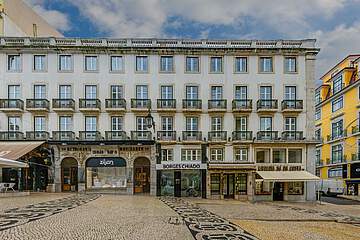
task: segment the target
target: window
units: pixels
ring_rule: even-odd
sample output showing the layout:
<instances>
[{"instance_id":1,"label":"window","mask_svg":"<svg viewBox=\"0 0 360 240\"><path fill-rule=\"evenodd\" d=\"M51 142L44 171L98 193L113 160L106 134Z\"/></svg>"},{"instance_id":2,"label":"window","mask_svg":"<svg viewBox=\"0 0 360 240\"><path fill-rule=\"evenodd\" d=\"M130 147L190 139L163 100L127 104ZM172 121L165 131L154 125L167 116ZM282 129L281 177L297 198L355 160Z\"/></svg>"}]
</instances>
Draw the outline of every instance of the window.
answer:
<instances>
[{"instance_id":1,"label":"window","mask_svg":"<svg viewBox=\"0 0 360 240\"><path fill-rule=\"evenodd\" d=\"M285 61L284 65L285 69L285 73L293 73L297 72L297 61L296 57L285 57Z\"/></svg>"},{"instance_id":2,"label":"window","mask_svg":"<svg viewBox=\"0 0 360 240\"><path fill-rule=\"evenodd\" d=\"M70 55L59 55L59 71L72 71L73 66L72 61L72 56Z\"/></svg>"},{"instance_id":3,"label":"window","mask_svg":"<svg viewBox=\"0 0 360 240\"><path fill-rule=\"evenodd\" d=\"M72 131L73 127L72 126L72 117L70 116L59 116L59 131Z\"/></svg>"},{"instance_id":4,"label":"window","mask_svg":"<svg viewBox=\"0 0 360 240\"><path fill-rule=\"evenodd\" d=\"M340 76L334 80L333 83L333 94L335 94L340 91L342 90L343 86L343 81L342 76Z\"/></svg>"},{"instance_id":5,"label":"window","mask_svg":"<svg viewBox=\"0 0 360 240\"><path fill-rule=\"evenodd\" d=\"M191 100L195 100L199 99L198 90L199 92L199 87L197 86L186 86L186 99Z\"/></svg>"},{"instance_id":6,"label":"window","mask_svg":"<svg viewBox=\"0 0 360 240\"><path fill-rule=\"evenodd\" d=\"M97 71L98 69L98 57L96 56L85 56L85 71Z\"/></svg>"},{"instance_id":7,"label":"window","mask_svg":"<svg viewBox=\"0 0 360 240\"><path fill-rule=\"evenodd\" d=\"M285 100L296 100L297 96L296 98L296 86L285 86ZM295 101L293 104L295 105Z\"/></svg>"},{"instance_id":8,"label":"window","mask_svg":"<svg viewBox=\"0 0 360 240\"><path fill-rule=\"evenodd\" d=\"M222 86L212 86L211 89L211 100L222 100L223 98L223 90Z\"/></svg>"},{"instance_id":9,"label":"window","mask_svg":"<svg viewBox=\"0 0 360 240\"><path fill-rule=\"evenodd\" d=\"M97 86L95 85L86 85L85 88L85 99L96 99L97 97Z\"/></svg>"},{"instance_id":10,"label":"window","mask_svg":"<svg viewBox=\"0 0 360 240\"><path fill-rule=\"evenodd\" d=\"M211 57L210 60L210 72L213 73L222 73L223 69L223 62L222 64L223 58L221 57Z\"/></svg>"},{"instance_id":11,"label":"window","mask_svg":"<svg viewBox=\"0 0 360 240\"><path fill-rule=\"evenodd\" d=\"M174 160L173 149L161 149L161 160L162 162L167 161L172 161Z\"/></svg>"},{"instance_id":12,"label":"window","mask_svg":"<svg viewBox=\"0 0 360 240\"><path fill-rule=\"evenodd\" d=\"M235 94L234 98L237 100L246 100L248 97L247 98L248 92L247 86L235 86Z\"/></svg>"},{"instance_id":13,"label":"window","mask_svg":"<svg viewBox=\"0 0 360 240\"><path fill-rule=\"evenodd\" d=\"M288 149L288 163L302 163L302 149Z\"/></svg>"},{"instance_id":14,"label":"window","mask_svg":"<svg viewBox=\"0 0 360 240\"><path fill-rule=\"evenodd\" d=\"M288 182L288 194L291 195L303 195L304 191L304 182Z\"/></svg>"},{"instance_id":15,"label":"window","mask_svg":"<svg viewBox=\"0 0 360 240\"><path fill-rule=\"evenodd\" d=\"M136 130L139 131L144 131L148 130L146 120L146 118L141 116L142 117L138 116L140 117L136 117Z\"/></svg>"},{"instance_id":16,"label":"window","mask_svg":"<svg viewBox=\"0 0 360 240\"><path fill-rule=\"evenodd\" d=\"M238 174L236 180L236 186L238 190L238 194L241 195L246 195L247 193L247 174L243 173L242 174Z\"/></svg>"},{"instance_id":17,"label":"window","mask_svg":"<svg viewBox=\"0 0 360 240\"><path fill-rule=\"evenodd\" d=\"M59 88L59 98L62 99L71 99L72 97L72 92L71 85L60 85Z\"/></svg>"},{"instance_id":18,"label":"window","mask_svg":"<svg viewBox=\"0 0 360 240\"><path fill-rule=\"evenodd\" d=\"M148 72L148 56L136 56L136 72Z\"/></svg>"},{"instance_id":19,"label":"window","mask_svg":"<svg viewBox=\"0 0 360 240\"><path fill-rule=\"evenodd\" d=\"M328 170L328 177L331 178L340 178L342 177L342 173L343 171L341 167L337 167L339 168L332 168Z\"/></svg>"},{"instance_id":20,"label":"window","mask_svg":"<svg viewBox=\"0 0 360 240\"><path fill-rule=\"evenodd\" d=\"M319 89L315 91L315 104L317 104L321 103L322 99L321 98L320 90ZM359 93L360 95L360 90Z\"/></svg>"},{"instance_id":21,"label":"window","mask_svg":"<svg viewBox=\"0 0 360 240\"><path fill-rule=\"evenodd\" d=\"M315 111L315 120L320 120L321 118L321 108L316 108Z\"/></svg>"},{"instance_id":22,"label":"window","mask_svg":"<svg viewBox=\"0 0 360 240\"><path fill-rule=\"evenodd\" d=\"M248 149L246 148L234 148L235 161L242 161L247 162L248 160Z\"/></svg>"},{"instance_id":23,"label":"window","mask_svg":"<svg viewBox=\"0 0 360 240\"><path fill-rule=\"evenodd\" d=\"M122 131L123 129L123 117L121 116L112 116L111 119L111 131Z\"/></svg>"},{"instance_id":24,"label":"window","mask_svg":"<svg viewBox=\"0 0 360 240\"><path fill-rule=\"evenodd\" d=\"M46 86L44 85L34 85L34 99L46 99Z\"/></svg>"},{"instance_id":25,"label":"window","mask_svg":"<svg viewBox=\"0 0 360 240\"><path fill-rule=\"evenodd\" d=\"M8 131L11 132L16 132L21 130L21 118L18 116L9 116L8 119Z\"/></svg>"},{"instance_id":26,"label":"window","mask_svg":"<svg viewBox=\"0 0 360 240\"><path fill-rule=\"evenodd\" d=\"M273 58L271 57L260 57L260 58L259 62L260 60L259 72L262 73L266 73L273 72Z\"/></svg>"},{"instance_id":27,"label":"window","mask_svg":"<svg viewBox=\"0 0 360 240\"><path fill-rule=\"evenodd\" d=\"M160 59L160 72L165 72L170 73L174 72L174 57L172 56L161 56Z\"/></svg>"},{"instance_id":28,"label":"window","mask_svg":"<svg viewBox=\"0 0 360 240\"><path fill-rule=\"evenodd\" d=\"M46 70L46 55L34 55L33 70L39 72L47 71Z\"/></svg>"},{"instance_id":29,"label":"window","mask_svg":"<svg viewBox=\"0 0 360 240\"><path fill-rule=\"evenodd\" d=\"M338 120L340 121L334 122L332 124L332 139L335 139L343 136L343 120Z\"/></svg>"},{"instance_id":30,"label":"window","mask_svg":"<svg viewBox=\"0 0 360 240\"><path fill-rule=\"evenodd\" d=\"M110 59L110 71L113 72L124 72L124 61L123 56L111 56Z\"/></svg>"},{"instance_id":31,"label":"window","mask_svg":"<svg viewBox=\"0 0 360 240\"><path fill-rule=\"evenodd\" d=\"M186 131L198 131L199 125L199 118L197 117L186 117Z\"/></svg>"},{"instance_id":32,"label":"window","mask_svg":"<svg viewBox=\"0 0 360 240\"><path fill-rule=\"evenodd\" d=\"M247 131L247 118L246 116L242 116L240 117L236 117L235 120L235 130L238 131Z\"/></svg>"},{"instance_id":33,"label":"window","mask_svg":"<svg viewBox=\"0 0 360 240\"><path fill-rule=\"evenodd\" d=\"M233 71L236 73L246 73L247 71L247 57L235 57L235 62L234 66L235 70Z\"/></svg>"},{"instance_id":34,"label":"window","mask_svg":"<svg viewBox=\"0 0 360 240\"><path fill-rule=\"evenodd\" d=\"M332 149L332 156L331 163L333 164L337 163L341 163L343 160L343 146L340 144L332 146L331 151Z\"/></svg>"},{"instance_id":35,"label":"window","mask_svg":"<svg viewBox=\"0 0 360 240\"><path fill-rule=\"evenodd\" d=\"M161 99L172 99L174 98L173 93L173 86L161 86Z\"/></svg>"},{"instance_id":36,"label":"window","mask_svg":"<svg viewBox=\"0 0 360 240\"><path fill-rule=\"evenodd\" d=\"M97 131L97 117L93 116L85 116L85 131Z\"/></svg>"},{"instance_id":37,"label":"window","mask_svg":"<svg viewBox=\"0 0 360 240\"><path fill-rule=\"evenodd\" d=\"M46 118L43 116L35 116L34 119L34 131L46 131Z\"/></svg>"},{"instance_id":38,"label":"window","mask_svg":"<svg viewBox=\"0 0 360 240\"><path fill-rule=\"evenodd\" d=\"M182 149L181 152L181 160L184 161L200 161L201 159L201 150L199 149Z\"/></svg>"},{"instance_id":39,"label":"window","mask_svg":"<svg viewBox=\"0 0 360 240\"><path fill-rule=\"evenodd\" d=\"M319 128L320 129L316 129L315 132L315 139L319 141L321 140L321 129Z\"/></svg>"},{"instance_id":40,"label":"window","mask_svg":"<svg viewBox=\"0 0 360 240\"><path fill-rule=\"evenodd\" d=\"M315 156L316 164L318 167L321 163L321 149L316 149Z\"/></svg>"},{"instance_id":41,"label":"window","mask_svg":"<svg viewBox=\"0 0 360 240\"><path fill-rule=\"evenodd\" d=\"M186 58L186 72L189 73L196 73L200 72L199 65L199 57L189 56L187 57Z\"/></svg>"},{"instance_id":42,"label":"window","mask_svg":"<svg viewBox=\"0 0 360 240\"><path fill-rule=\"evenodd\" d=\"M285 131L289 131L293 132L297 130L296 127L297 129L296 124L296 117L286 117L285 120Z\"/></svg>"},{"instance_id":43,"label":"window","mask_svg":"<svg viewBox=\"0 0 360 240\"><path fill-rule=\"evenodd\" d=\"M20 85L9 85L8 88L8 99L19 99L21 98L20 93Z\"/></svg>"},{"instance_id":44,"label":"window","mask_svg":"<svg viewBox=\"0 0 360 240\"><path fill-rule=\"evenodd\" d=\"M173 131L173 117L171 116L164 116L162 117L161 118L161 130L164 131Z\"/></svg>"},{"instance_id":45,"label":"window","mask_svg":"<svg viewBox=\"0 0 360 240\"><path fill-rule=\"evenodd\" d=\"M272 131L272 117L260 117L260 131Z\"/></svg>"},{"instance_id":46,"label":"window","mask_svg":"<svg viewBox=\"0 0 360 240\"><path fill-rule=\"evenodd\" d=\"M257 149L256 152L256 163L270 163L270 149Z\"/></svg>"},{"instance_id":47,"label":"window","mask_svg":"<svg viewBox=\"0 0 360 240\"><path fill-rule=\"evenodd\" d=\"M256 189L255 194L258 195L271 195L271 184L270 182L260 181L256 181Z\"/></svg>"},{"instance_id":48,"label":"window","mask_svg":"<svg viewBox=\"0 0 360 240\"><path fill-rule=\"evenodd\" d=\"M273 160L272 158L273 163L286 163L286 149L273 149L272 153L273 155Z\"/></svg>"},{"instance_id":49,"label":"window","mask_svg":"<svg viewBox=\"0 0 360 240\"><path fill-rule=\"evenodd\" d=\"M338 110L343 108L343 97L340 97L332 101L332 112L336 112Z\"/></svg>"},{"instance_id":50,"label":"window","mask_svg":"<svg viewBox=\"0 0 360 240\"><path fill-rule=\"evenodd\" d=\"M21 58L20 54L15 54L17 55L8 55L8 71L16 72L20 72L21 70Z\"/></svg>"},{"instance_id":51,"label":"window","mask_svg":"<svg viewBox=\"0 0 360 240\"><path fill-rule=\"evenodd\" d=\"M211 194L214 195L219 195L220 193L220 174L212 174L210 175L211 185Z\"/></svg>"},{"instance_id":52,"label":"window","mask_svg":"<svg viewBox=\"0 0 360 240\"><path fill-rule=\"evenodd\" d=\"M260 100L271 100L272 98L272 87L270 86L260 86Z\"/></svg>"},{"instance_id":53,"label":"window","mask_svg":"<svg viewBox=\"0 0 360 240\"><path fill-rule=\"evenodd\" d=\"M222 161L224 160L224 149L222 148L214 148L210 149L210 161L215 161L213 162Z\"/></svg>"},{"instance_id":54,"label":"window","mask_svg":"<svg viewBox=\"0 0 360 240\"><path fill-rule=\"evenodd\" d=\"M146 85L137 85L136 88L136 98L139 99L148 99L148 86Z\"/></svg>"},{"instance_id":55,"label":"window","mask_svg":"<svg viewBox=\"0 0 360 240\"><path fill-rule=\"evenodd\" d=\"M111 85L110 88L111 99L122 99L123 97L123 86L119 85Z\"/></svg>"},{"instance_id":56,"label":"window","mask_svg":"<svg viewBox=\"0 0 360 240\"><path fill-rule=\"evenodd\" d=\"M211 131L222 131L223 126L222 125L222 117L212 117L211 120Z\"/></svg>"}]
</instances>

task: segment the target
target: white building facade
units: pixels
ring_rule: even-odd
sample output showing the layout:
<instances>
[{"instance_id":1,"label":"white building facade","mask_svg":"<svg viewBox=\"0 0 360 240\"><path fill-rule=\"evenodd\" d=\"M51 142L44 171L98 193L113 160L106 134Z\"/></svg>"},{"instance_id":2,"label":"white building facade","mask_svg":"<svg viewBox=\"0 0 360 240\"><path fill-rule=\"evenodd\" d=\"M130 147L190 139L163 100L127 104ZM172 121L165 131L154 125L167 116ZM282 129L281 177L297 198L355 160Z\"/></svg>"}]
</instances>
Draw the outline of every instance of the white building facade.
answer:
<instances>
[{"instance_id":1,"label":"white building facade","mask_svg":"<svg viewBox=\"0 0 360 240\"><path fill-rule=\"evenodd\" d=\"M251 41L132 39L75 39L53 38L2 38L0 44L0 141L44 141L52 153L52 163L49 171L54 177L49 181L50 191L112 191L125 194L148 193L154 195L195 196L219 199L230 198L249 200L315 200L315 189L310 174L315 172L314 129L314 80L315 57L319 50L315 46L315 40L285 41Z\"/></svg>"}]
</instances>

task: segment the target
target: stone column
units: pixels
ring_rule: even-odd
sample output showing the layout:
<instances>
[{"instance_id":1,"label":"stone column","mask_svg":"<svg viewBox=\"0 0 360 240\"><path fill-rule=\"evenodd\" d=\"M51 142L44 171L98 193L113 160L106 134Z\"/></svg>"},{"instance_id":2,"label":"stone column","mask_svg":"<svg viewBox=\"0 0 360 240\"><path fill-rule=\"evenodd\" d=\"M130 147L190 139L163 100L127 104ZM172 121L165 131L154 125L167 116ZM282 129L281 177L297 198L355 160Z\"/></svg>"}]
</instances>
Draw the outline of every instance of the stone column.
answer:
<instances>
[{"instance_id":1,"label":"stone column","mask_svg":"<svg viewBox=\"0 0 360 240\"><path fill-rule=\"evenodd\" d=\"M249 201L253 201L254 199L255 190L254 192L255 186L255 174L251 172L250 171L247 175L247 191L248 199Z\"/></svg>"},{"instance_id":2,"label":"stone column","mask_svg":"<svg viewBox=\"0 0 360 240\"><path fill-rule=\"evenodd\" d=\"M85 190L85 165L83 164L79 164L78 167L78 192L84 192Z\"/></svg>"},{"instance_id":3,"label":"stone column","mask_svg":"<svg viewBox=\"0 0 360 240\"><path fill-rule=\"evenodd\" d=\"M55 166L54 179L55 188L55 192L60 192L62 191L62 187L61 184L62 186L61 175L61 166L59 162L55 162Z\"/></svg>"},{"instance_id":4,"label":"stone column","mask_svg":"<svg viewBox=\"0 0 360 240\"><path fill-rule=\"evenodd\" d=\"M133 173L133 166L128 165L127 170L127 194L132 195L134 194L134 190Z\"/></svg>"}]
</instances>

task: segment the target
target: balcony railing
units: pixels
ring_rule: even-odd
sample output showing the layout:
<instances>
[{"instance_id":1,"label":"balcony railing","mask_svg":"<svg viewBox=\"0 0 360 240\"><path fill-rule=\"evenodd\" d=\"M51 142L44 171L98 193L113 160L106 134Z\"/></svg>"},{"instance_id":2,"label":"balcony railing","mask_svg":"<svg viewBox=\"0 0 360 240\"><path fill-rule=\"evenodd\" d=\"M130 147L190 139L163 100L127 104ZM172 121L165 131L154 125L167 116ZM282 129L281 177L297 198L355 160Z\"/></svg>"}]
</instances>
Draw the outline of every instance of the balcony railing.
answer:
<instances>
[{"instance_id":1,"label":"balcony railing","mask_svg":"<svg viewBox=\"0 0 360 240\"><path fill-rule=\"evenodd\" d=\"M52 107L58 109L70 109L75 110L75 101L72 99L53 99L52 102Z\"/></svg>"},{"instance_id":2,"label":"balcony railing","mask_svg":"<svg viewBox=\"0 0 360 240\"><path fill-rule=\"evenodd\" d=\"M278 131L260 131L258 132L257 133L257 140L278 140Z\"/></svg>"},{"instance_id":3,"label":"balcony railing","mask_svg":"<svg viewBox=\"0 0 360 240\"><path fill-rule=\"evenodd\" d=\"M234 99L232 102L232 109L235 110L251 110L252 108L252 100L248 99Z\"/></svg>"},{"instance_id":4,"label":"balcony railing","mask_svg":"<svg viewBox=\"0 0 360 240\"><path fill-rule=\"evenodd\" d=\"M23 140L24 138L24 133L17 131L6 131L4 132L0 132L0 140Z\"/></svg>"},{"instance_id":5,"label":"balcony railing","mask_svg":"<svg viewBox=\"0 0 360 240\"><path fill-rule=\"evenodd\" d=\"M182 137L183 141L201 141L202 139L202 132L200 131L183 131L182 133Z\"/></svg>"},{"instance_id":6,"label":"balcony railing","mask_svg":"<svg viewBox=\"0 0 360 240\"><path fill-rule=\"evenodd\" d=\"M357 125L358 126L353 126L352 129L352 134L356 134L360 132L359 130L359 126Z\"/></svg>"},{"instance_id":7,"label":"balcony railing","mask_svg":"<svg viewBox=\"0 0 360 240\"><path fill-rule=\"evenodd\" d=\"M268 99L270 100L258 100L257 103L257 110L274 110L278 109L278 100L272 99Z\"/></svg>"},{"instance_id":8,"label":"balcony railing","mask_svg":"<svg viewBox=\"0 0 360 240\"><path fill-rule=\"evenodd\" d=\"M50 106L50 104L48 100L46 99L27 99L26 102L26 108L31 109L45 109L49 110Z\"/></svg>"},{"instance_id":9,"label":"balcony railing","mask_svg":"<svg viewBox=\"0 0 360 240\"><path fill-rule=\"evenodd\" d=\"M99 99L79 99L79 108L86 109L99 109L99 111L101 107L101 103Z\"/></svg>"},{"instance_id":10,"label":"balcony railing","mask_svg":"<svg viewBox=\"0 0 360 240\"><path fill-rule=\"evenodd\" d=\"M55 141L74 141L75 139L75 133L71 131L53 131L52 134L52 139Z\"/></svg>"},{"instance_id":11,"label":"balcony railing","mask_svg":"<svg viewBox=\"0 0 360 240\"><path fill-rule=\"evenodd\" d=\"M208 133L208 137L209 141L215 141L213 142L220 141L226 141L227 139L227 132L225 131L211 131Z\"/></svg>"},{"instance_id":12,"label":"balcony railing","mask_svg":"<svg viewBox=\"0 0 360 240\"><path fill-rule=\"evenodd\" d=\"M331 159L329 162L329 164L337 164L346 163L347 161L347 155L342 155Z\"/></svg>"},{"instance_id":13,"label":"balcony railing","mask_svg":"<svg viewBox=\"0 0 360 240\"><path fill-rule=\"evenodd\" d=\"M31 132L26 132L26 139L33 140L48 140L50 136L49 137L49 132L43 131L29 131Z\"/></svg>"},{"instance_id":14,"label":"balcony railing","mask_svg":"<svg viewBox=\"0 0 360 240\"><path fill-rule=\"evenodd\" d=\"M202 108L202 100L194 99L183 99L183 109L190 110L201 110Z\"/></svg>"},{"instance_id":15,"label":"balcony railing","mask_svg":"<svg viewBox=\"0 0 360 240\"><path fill-rule=\"evenodd\" d=\"M102 137L100 132L98 131L80 131L79 134L79 139L85 141L95 141L102 140Z\"/></svg>"},{"instance_id":16,"label":"balcony railing","mask_svg":"<svg viewBox=\"0 0 360 240\"><path fill-rule=\"evenodd\" d=\"M106 131L105 134L105 139L109 141L114 141L119 140L117 141L127 140L128 138L125 131Z\"/></svg>"},{"instance_id":17,"label":"balcony railing","mask_svg":"<svg viewBox=\"0 0 360 240\"><path fill-rule=\"evenodd\" d=\"M327 141L330 141L335 140L341 138L347 137L347 130L344 130L340 132L341 133L331 135L327 135Z\"/></svg>"},{"instance_id":18,"label":"balcony railing","mask_svg":"<svg viewBox=\"0 0 360 240\"><path fill-rule=\"evenodd\" d=\"M151 107L151 100L149 99L133 99L135 98L131 99L131 108L136 109L150 109Z\"/></svg>"},{"instance_id":19,"label":"balcony railing","mask_svg":"<svg viewBox=\"0 0 360 240\"><path fill-rule=\"evenodd\" d=\"M158 131L157 134L157 138L162 141L176 141L176 131Z\"/></svg>"},{"instance_id":20,"label":"balcony railing","mask_svg":"<svg viewBox=\"0 0 360 240\"><path fill-rule=\"evenodd\" d=\"M227 101L226 99L223 99L219 100L208 100L208 109L219 109L226 110L227 106Z\"/></svg>"},{"instance_id":21,"label":"balcony railing","mask_svg":"<svg viewBox=\"0 0 360 240\"><path fill-rule=\"evenodd\" d=\"M252 132L253 131L233 131L232 133L232 137L233 141L248 141L253 139Z\"/></svg>"},{"instance_id":22,"label":"balcony railing","mask_svg":"<svg viewBox=\"0 0 360 240\"><path fill-rule=\"evenodd\" d=\"M303 108L303 100L283 100L281 106L282 104L282 110L302 110Z\"/></svg>"},{"instance_id":23,"label":"balcony railing","mask_svg":"<svg viewBox=\"0 0 360 240\"><path fill-rule=\"evenodd\" d=\"M157 99L157 108L160 109L175 109L176 107L176 100L174 99Z\"/></svg>"},{"instance_id":24,"label":"balcony railing","mask_svg":"<svg viewBox=\"0 0 360 240\"><path fill-rule=\"evenodd\" d=\"M131 139L134 140L143 140L141 141L148 140L152 140L152 135L151 131L131 131Z\"/></svg>"},{"instance_id":25,"label":"balcony railing","mask_svg":"<svg viewBox=\"0 0 360 240\"><path fill-rule=\"evenodd\" d=\"M0 109L16 109L14 108L23 110L24 108L24 102L20 99L0 99Z\"/></svg>"},{"instance_id":26,"label":"balcony railing","mask_svg":"<svg viewBox=\"0 0 360 240\"><path fill-rule=\"evenodd\" d=\"M303 133L303 131L284 131L282 134L282 139L285 140L304 140Z\"/></svg>"},{"instance_id":27,"label":"balcony railing","mask_svg":"<svg viewBox=\"0 0 360 240\"><path fill-rule=\"evenodd\" d=\"M126 109L126 100L124 99L106 99L105 102L105 107L109 109Z\"/></svg>"}]
</instances>

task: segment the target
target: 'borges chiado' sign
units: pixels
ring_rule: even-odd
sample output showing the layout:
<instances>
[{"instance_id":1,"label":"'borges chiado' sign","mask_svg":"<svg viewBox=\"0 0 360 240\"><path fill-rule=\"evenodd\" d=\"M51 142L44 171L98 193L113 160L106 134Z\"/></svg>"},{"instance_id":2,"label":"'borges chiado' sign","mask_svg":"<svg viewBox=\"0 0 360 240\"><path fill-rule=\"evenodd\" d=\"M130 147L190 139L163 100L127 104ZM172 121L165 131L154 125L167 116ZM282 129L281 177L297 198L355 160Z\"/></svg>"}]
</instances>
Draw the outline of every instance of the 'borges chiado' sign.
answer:
<instances>
[{"instance_id":1,"label":"'borges chiado' sign","mask_svg":"<svg viewBox=\"0 0 360 240\"><path fill-rule=\"evenodd\" d=\"M196 163L165 163L163 164L158 164L157 163L156 168L161 170L162 168L163 170L170 169L206 169L206 164Z\"/></svg>"}]
</instances>

